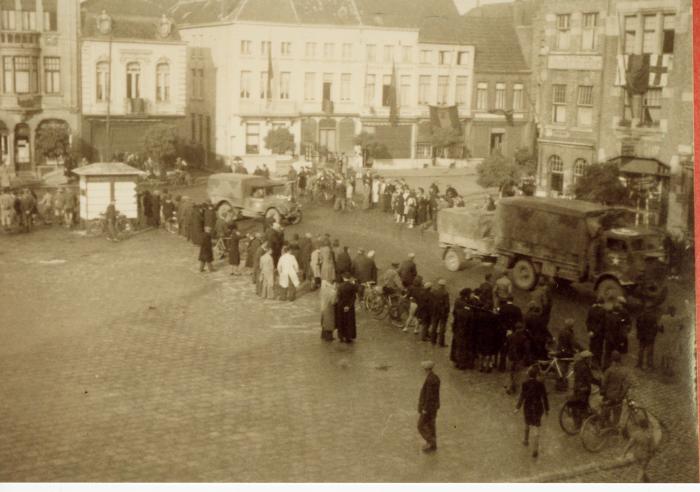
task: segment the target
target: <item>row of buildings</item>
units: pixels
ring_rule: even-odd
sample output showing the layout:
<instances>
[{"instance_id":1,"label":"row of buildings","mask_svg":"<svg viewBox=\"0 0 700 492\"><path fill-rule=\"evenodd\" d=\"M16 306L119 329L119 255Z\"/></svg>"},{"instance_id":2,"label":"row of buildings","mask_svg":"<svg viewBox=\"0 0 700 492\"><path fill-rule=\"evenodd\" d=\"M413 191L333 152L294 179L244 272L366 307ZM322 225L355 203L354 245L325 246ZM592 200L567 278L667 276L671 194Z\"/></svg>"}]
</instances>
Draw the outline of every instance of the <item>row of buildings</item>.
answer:
<instances>
[{"instance_id":1,"label":"row of buildings","mask_svg":"<svg viewBox=\"0 0 700 492\"><path fill-rule=\"evenodd\" d=\"M355 151L354 138L362 132L373 134L393 159L428 159L433 153L430 135L439 127L451 127L460 132L470 156L482 159L497 151L510 159L519 148L536 152L538 188L542 194L566 195L589 163L615 161L640 192L640 204L671 228L686 229L692 221L692 57L690 0L516 0L507 4L486 5L460 15L452 0L175 0L166 7L143 0L0 0L0 55L4 72L0 84L0 147L2 164L14 174L41 174L60 164L37 148L38 135L48 126L61 127L94 159L108 159L115 153L140 151L147 129L164 121L176 125L183 139L213 160L270 155L264 140L270 130L283 127L293 133L297 155L320 150L349 154Z\"/></svg>"}]
</instances>

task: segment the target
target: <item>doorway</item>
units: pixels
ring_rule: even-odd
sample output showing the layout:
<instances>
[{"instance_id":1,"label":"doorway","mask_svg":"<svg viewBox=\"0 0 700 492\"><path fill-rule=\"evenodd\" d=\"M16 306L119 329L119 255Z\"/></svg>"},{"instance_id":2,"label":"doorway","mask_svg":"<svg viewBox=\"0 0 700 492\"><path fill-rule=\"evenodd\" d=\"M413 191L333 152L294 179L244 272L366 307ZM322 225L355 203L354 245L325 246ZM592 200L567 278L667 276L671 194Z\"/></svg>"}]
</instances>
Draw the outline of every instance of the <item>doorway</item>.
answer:
<instances>
[{"instance_id":1,"label":"doorway","mask_svg":"<svg viewBox=\"0 0 700 492\"><path fill-rule=\"evenodd\" d=\"M498 153L503 155L503 146L505 134L501 132L492 132L490 136L490 154Z\"/></svg>"}]
</instances>

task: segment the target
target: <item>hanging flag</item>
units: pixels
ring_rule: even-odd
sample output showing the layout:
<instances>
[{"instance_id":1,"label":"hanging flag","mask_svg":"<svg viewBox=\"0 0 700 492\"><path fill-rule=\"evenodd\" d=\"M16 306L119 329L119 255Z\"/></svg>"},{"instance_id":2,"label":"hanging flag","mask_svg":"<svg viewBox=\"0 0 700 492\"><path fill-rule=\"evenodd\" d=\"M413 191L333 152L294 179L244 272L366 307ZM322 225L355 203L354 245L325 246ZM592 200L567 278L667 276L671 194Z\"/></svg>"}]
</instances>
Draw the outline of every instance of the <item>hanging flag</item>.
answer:
<instances>
[{"instance_id":1,"label":"hanging flag","mask_svg":"<svg viewBox=\"0 0 700 492\"><path fill-rule=\"evenodd\" d=\"M266 98L268 102L272 100L272 90L273 70L271 54L271 42L267 41L268 58L267 79L267 83Z\"/></svg>"},{"instance_id":2,"label":"hanging flag","mask_svg":"<svg viewBox=\"0 0 700 492\"><path fill-rule=\"evenodd\" d=\"M451 106L430 106L430 111L431 125L435 128L453 128L459 130L461 127L459 120L458 109L456 105Z\"/></svg>"},{"instance_id":3,"label":"hanging flag","mask_svg":"<svg viewBox=\"0 0 700 492\"><path fill-rule=\"evenodd\" d=\"M641 55L635 54L631 54L628 59L626 75L626 86L627 92L631 95L640 95L645 93L649 90L650 59L650 55L646 54Z\"/></svg>"},{"instance_id":4,"label":"hanging flag","mask_svg":"<svg viewBox=\"0 0 700 492\"><path fill-rule=\"evenodd\" d=\"M664 54L660 55L650 55L649 76L649 87L666 87L668 82L668 75L672 67L672 59L673 55L669 54Z\"/></svg>"},{"instance_id":5,"label":"hanging flag","mask_svg":"<svg viewBox=\"0 0 700 492\"><path fill-rule=\"evenodd\" d=\"M389 121L392 126L396 126L398 123L398 110L397 91L396 70L395 63L393 63L392 68L391 81L389 95L389 104L390 108Z\"/></svg>"}]
</instances>

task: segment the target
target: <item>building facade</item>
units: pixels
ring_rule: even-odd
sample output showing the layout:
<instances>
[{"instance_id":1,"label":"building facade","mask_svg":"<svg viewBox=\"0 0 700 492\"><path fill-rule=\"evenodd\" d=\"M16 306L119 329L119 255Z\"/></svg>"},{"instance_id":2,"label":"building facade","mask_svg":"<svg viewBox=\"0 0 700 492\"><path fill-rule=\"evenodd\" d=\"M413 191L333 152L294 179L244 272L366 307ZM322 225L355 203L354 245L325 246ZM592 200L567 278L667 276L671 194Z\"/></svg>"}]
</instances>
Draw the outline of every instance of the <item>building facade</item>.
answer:
<instances>
[{"instance_id":1,"label":"building facade","mask_svg":"<svg viewBox=\"0 0 700 492\"><path fill-rule=\"evenodd\" d=\"M38 176L55 169L61 162L37 145L37 135L46 129L53 128L67 137L69 145L80 134L79 93L76 82L78 71L78 4L73 0L1 0L0 5L0 55L2 66L2 76L0 80L0 162L9 175Z\"/></svg>"},{"instance_id":2,"label":"building facade","mask_svg":"<svg viewBox=\"0 0 700 492\"><path fill-rule=\"evenodd\" d=\"M145 1L131 0L120 3L119 8L108 9L110 3L103 0L89 0L82 5L81 67L80 79L82 91L83 137L87 152L95 161L108 161L120 154L143 153L144 139L149 129L162 124L173 126L180 132L184 124L186 105L186 93L187 47L178 35L174 22L157 7Z\"/></svg>"},{"instance_id":3,"label":"building facade","mask_svg":"<svg viewBox=\"0 0 700 492\"><path fill-rule=\"evenodd\" d=\"M438 12L430 29L421 26L418 14L410 12L411 2L403 2L405 16L397 2L343 1L322 3L305 0L284 0L270 10L265 1L249 0L225 9L218 4L189 3L175 9L181 35L189 44L189 115L191 140L201 142L222 157L271 155L264 141L270 130L285 126L294 136L297 154L320 150L348 154L354 151L354 138L362 131L374 134L392 158L431 157L430 144L419 124L430 120L429 106L457 106L460 119L471 116L474 52L473 46L460 44L459 37L439 30L440 22L451 23L457 16L452 2L438 2Z\"/></svg>"}]
</instances>

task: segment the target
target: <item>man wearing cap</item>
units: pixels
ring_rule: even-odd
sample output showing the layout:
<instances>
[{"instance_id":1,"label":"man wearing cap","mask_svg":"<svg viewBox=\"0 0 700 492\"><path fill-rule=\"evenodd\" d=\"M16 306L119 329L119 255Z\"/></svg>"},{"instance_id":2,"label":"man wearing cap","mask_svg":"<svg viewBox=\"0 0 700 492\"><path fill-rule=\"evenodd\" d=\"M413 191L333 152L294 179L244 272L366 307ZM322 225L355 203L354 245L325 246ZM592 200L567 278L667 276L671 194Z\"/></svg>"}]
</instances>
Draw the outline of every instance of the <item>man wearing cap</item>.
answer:
<instances>
[{"instance_id":1,"label":"man wearing cap","mask_svg":"<svg viewBox=\"0 0 700 492\"><path fill-rule=\"evenodd\" d=\"M434 364L432 361L425 361L421 363L426 373L426 377L420 393L418 405L419 420L417 426L419 432L426 442L422 449L426 453L435 451L437 449L436 436L436 418L438 410L440 407L440 378L433 372Z\"/></svg>"},{"instance_id":2,"label":"man wearing cap","mask_svg":"<svg viewBox=\"0 0 700 492\"><path fill-rule=\"evenodd\" d=\"M357 286L350 278L350 274L346 272L342 274L342 282L338 285L337 290L336 317L336 325L338 332L338 336L341 343L352 343L356 336L356 327L355 306L357 290Z\"/></svg>"},{"instance_id":3,"label":"man wearing cap","mask_svg":"<svg viewBox=\"0 0 700 492\"><path fill-rule=\"evenodd\" d=\"M431 317L430 340L433 345L437 344L441 347L445 347L445 330L450 308L450 303L449 294L446 289L446 281L439 278L437 287L431 293Z\"/></svg>"},{"instance_id":4,"label":"man wearing cap","mask_svg":"<svg viewBox=\"0 0 700 492\"><path fill-rule=\"evenodd\" d=\"M389 295L400 291L402 287L402 283L398 273L399 264L395 262L391 263L391 267L386 270L380 278L379 285L383 289L384 294Z\"/></svg>"},{"instance_id":5,"label":"man wearing cap","mask_svg":"<svg viewBox=\"0 0 700 492\"><path fill-rule=\"evenodd\" d=\"M402 262L399 267L398 273L401 279L404 288L406 288L411 285L412 285L414 280L417 275L417 270L416 265L414 261L415 255L414 253L410 253L407 259Z\"/></svg>"},{"instance_id":6,"label":"man wearing cap","mask_svg":"<svg viewBox=\"0 0 700 492\"><path fill-rule=\"evenodd\" d=\"M592 351L584 350L575 355L573 371L574 375L573 392L568 401L568 403L573 411L573 417L577 429L580 429L581 425L589 407L589 400L593 384L600 386L600 380L594 377L591 367L591 363L593 356Z\"/></svg>"},{"instance_id":7,"label":"man wearing cap","mask_svg":"<svg viewBox=\"0 0 700 492\"><path fill-rule=\"evenodd\" d=\"M622 408L621 404L632 384L630 376L627 370L621 363L621 353L614 349L611 353L611 365L604 372L601 388L601 394L603 398L603 421L611 425L616 425L619 421ZM610 419L612 413L612 421Z\"/></svg>"},{"instance_id":8,"label":"man wearing cap","mask_svg":"<svg viewBox=\"0 0 700 492\"><path fill-rule=\"evenodd\" d=\"M377 268L374 259L374 251L369 251L366 255L364 249L359 249L357 254L352 263L352 274L358 282L358 293L361 299L364 297L364 289L367 282L377 282Z\"/></svg>"},{"instance_id":9,"label":"man wearing cap","mask_svg":"<svg viewBox=\"0 0 700 492\"><path fill-rule=\"evenodd\" d=\"M312 233L308 232L299 240L299 251L300 269L303 281L310 281L312 277L310 262L311 260L311 254L313 250L312 237Z\"/></svg>"}]
</instances>

